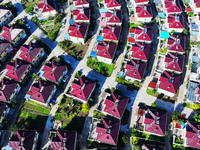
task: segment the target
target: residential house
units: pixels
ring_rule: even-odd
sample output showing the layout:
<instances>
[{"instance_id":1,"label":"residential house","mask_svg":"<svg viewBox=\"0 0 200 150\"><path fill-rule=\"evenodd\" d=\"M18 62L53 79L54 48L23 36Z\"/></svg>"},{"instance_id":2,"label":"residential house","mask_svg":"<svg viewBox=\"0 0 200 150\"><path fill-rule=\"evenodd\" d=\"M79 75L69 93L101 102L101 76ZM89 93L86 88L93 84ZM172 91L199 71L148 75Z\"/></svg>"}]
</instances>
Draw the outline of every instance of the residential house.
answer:
<instances>
[{"instance_id":1,"label":"residential house","mask_svg":"<svg viewBox=\"0 0 200 150\"><path fill-rule=\"evenodd\" d=\"M136 60L132 60L132 59L128 62L127 63L125 67L125 79L130 81L133 82L135 80L137 80L141 82L143 78L146 68L146 65L148 65L144 62Z\"/></svg>"},{"instance_id":2,"label":"residential house","mask_svg":"<svg viewBox=\"0 0 200 150\"><path fill-rule=\"evenodd\" d=\"M171 97L172 97L176 94L179 87L179 82L180 84L181 77L180 75L176 75L172 73L170 73L166 71L164 71L163 75L162 73L159 80L157 84L158 85L159 85L157 92L158 90L158 92L168 96Z\"/></svg>"},{"instance_id":3,"label":"residential house","mask_svg":"<svg viewBox=\"0 0 200 150\"><path fill-rule=\"evenodd\" d=\"M129 30L128 41L128 43L135 43L135 41L140 42L146 43L149 44L152 42L152 37L153 29L152 27L148 27L145 25L144 27L140 26L136 27L138 28L133 28Z\"/></svg>"},{"instance_id":4,"label":"residential house","mask_svg":"<svg viewBox=\"0 0 200 150\"><path fill-rule=\"evenodd\" d=\"M175 31L175 33L182 33L185 27L184 23L184 19L182 14L176 15L171 15L173 14L169 15L168 14L167 21L167 27L169 32Z\"/></svg>"},{"instance_id":5,"label":"residential house","mask_svg":"<svg viewBox=\"0 0 200 150\"><path fill-rule=\"evenodd\" d=\"M102 2L104 6L104 8L106 8L108 10L120 10L121 8L120 0L103 0Z\"/></svg>"},{"instance_id":6,"label":"residential house","mask_svg":"<svg viewBox=\"0 0 200 150\"><path fill-rule=\"evenodd\" d=\"M120 35L121 30L121 26L111 26L107 25L105 28L104 27L102 32L104 41L112 42L117 43L118 43L118 42Z\"/></svg>"},{"instance_id":7,"label":"residential house","mask_svg":"<svg viewBox=\"0 0 200 150\"><path fill-rule=\"evenodd\" d=\"M117 144L119 134L120 122L120 121L114 119L102 118L100 119L102 120L97 120L97 122L94 118L90 127L91 131L90 129L88 140L92 140L97 142L102 143L108 144L116 146Z\"/></svg>"},{"instance_id":8,"label":"residential house","mask_svg":"<svg viewBox=\"0 0 200 150\"><path fill-rule=\"evenodd\" d=\"M186 100L191 103L200 103L200 84L192 81L189 81L188 86L187 95L186 96Z\"/></svg>"},{"instance_id":9,"label":"residential house","mask_svg":"<svg viewBox=\"0 0 200 150\"><path fill-rule=\"evenodd\" d=\"M138 5L148 4L149 2L149 0L133 0L133 4L134 2L135 6Z\"/></svg>"},{"instance_id":10,"label":"residential house","mask_svg":"<svg viewBox=\"0 0 200 150\"><path fill-rule=\"evenodd\" d=\"M145 132L158 136L165 136L166 127L167 119L167 112L162 111L152 108L148 108L146 111L144 110L139 109L136 123L136 128L137 128L144 131Z\"/></svg>"},{"instance_id":11,"label":"residential house","mask_svg":"<svg viewBox=\"0 0 200 150\"><path fill-rule=\"evenodd\" d=\"M14 60L14 62L11 62L7 64L6 68L7 72L6 72L5 76L11 79L15 79L14 80L19 82L24 83L25 79L25 78L31 69L31 64L25 61L19 59L15 59L17 60Z\"/></svg>"},{"instance_id":12,"label":"residential house","mask_svg":"<svg viewBox=\"0 0 200 150\"><path fill-rule=\"evenodd\" d=\"M52 137L51 142L51 148L57 150L65 149L68 150L75 150L76 148L77 132L73 131L69 131L60 130L56 131L56 135Z\"/></svg>"},{"instance_id":13,"label":"residential house","mask_svg":"<svg viewBox=\"0 0 200 150\"><path fill-rule=\"evenodd\" d=\"M26 94L25 98L29 99L36 102L44 105L48 105L52 97L55 93L56 92L56 88L55 84L49 81L38 80L40 81L35 81L32 85L29 90Z\"/></svg>"},{"instance_id":14,"label":"residential house","mask_svg":"<svg viewBox=\"0 0 200 150\"><path fill-rule=\"evenodd\" d=\"M54 2L54 0L41 0L37 6L40 13L41 13L42 17L47 18L50 16L53 16L57 14Z\"/></svg>"},{"instance_id":15,"label":"residential house","mask_svg":"<svg viewBox=\"0 0 200 150\"><path fill-rule=\"evenodd\" d=\"M190 0L188 4L190 7L189 8L191 9L190 13L191 11L195 14L198 14L200 11L200 1L198 0Z\"/></svg>"},{"instance_id":16,"label":"residential house","mask_svg":"<svg viewBox=\"0 0 200 150\"><path fill-rule=\"evenodd\" d=\"M130 53L132 59L136 60L140 60L146 62L148 61L149 54L151 49L151 45L150 44L146 44L138 42L134 42L136 43L132 45Z\"/></svg>"},{"instance_id":17,"label":"residential house","mask_svg":"<svg viewBox=\"0 0 200 150\"><path fill-rule=\"evenodd\" d=\"M181 74L183 69L184 59L184 55L180 55L171 53L167 53L166 57L165 55L165 61L164 59L165 65L165 69L166 71L178 74Z\"/></svg>"},{"instance_id":18,"label":"residential house","mask_svg":"<svg viewBox=\"0 0 200 150\"><path fill-rule=\"evenodd\" d=\"M10 108L4 103L0 103L0 127L3 127L3 121L7 116L9 114Z\"/></svg>"},{"instance_id":19,"label":"residential house","mask_svg":"<svg viewBox=\"0 0 200 150\"><path fill-rule=\"evenodd\" d=\"M37 132L38 131L28 130L17 130L16 134L12 133L11 137L10 137L8 145L10 148L11 149L15 150L20 149L29 150L33 150L37 148L37 144L39 135Z\"/></svg>"},{"instance_id":20,"label":"residential house","mask_svg":"<svg viewBox=\"0 0 200 150\"><path fill-rule=\"evenodd\" d=\"M77 7L77 9L73 11L73 13L74 19L76 23L88 23L89 25L90 19L90 8L84 8L78 9Z\"/></svg>"},{"instance_id":21,"label":"residential house","mask_svg":"<svg viewBox=\"0 0 200 150\"><path fill-rule=\"evenodd\" d=\"M145 144L142 146L142 150L165 150L165 147L164 146L154 145L149 145Z\"/></svg>"},{"instance_id":22,"label":"residential house","mask_svg":"<svg viewBox=\"0 0 200 150\"><path fill-rule=\"evenodd\" d=\"M116 11L111 11L103 13L101 13L101 17L102 19L100 23L101 26L104 26L108 25L112 26L116 25L117 26L121 26L122 22L122 11L120 10Z\"/></svg>"},{"instance_id":23,"label":"residential house","mask_svg":"<svg viewBox=\"0 0 200 150\"><path fill-rule=\"evenodd\" d=\"M52 60L52 61L45 64L41 70L43 70L39 72L41 72L41 76L45 79L46 79L59 85L62 81L64 75L66 75L68 71L67 66L61 63L54 60Z\"/></svg>"},{"instance_id":24,"label":"residential house","mask_svg":"<svg viewBox=\"0 0 200 150\"><path fill-rule=\"evenodd\" d=\"M85 44L86 40L85 42L87 36L88 26L88 24L80 24L74 23L74 24L69 26L69 33L70 31L69 36L69 40L73 42L78 43Z\"/></svg>"},{"instance_id":25,"label":"residential house","mask_svg":"<svg viewBox=\"0 0 200 150\"><path fill-rule=\"evenodd\" d=\"M12 45L8 42L5 40L0 40L0 61L3 62L5 61L13 49Z\"/></svg>"},{"instance_id":26,"label":"residential house","mask_svg":"<svg viewBox=\"0 0 200 150\"><path fill-rule=\"evenodd\" d=\"M30 63L34 66L36 66L45 54L44 49L36 44L31 42L27 45L25 45L21 46L20 51L19 58L20 58Z\"/></svg>"},{"instance_id":27,"label":"residential house","mask_svg":"<svg viewBox=\"0 0 200 150\"><path fill-rule=\"evenodd\" d=\"M25 38L27 36L24 29L21 28L14 24L13 23L10 27L8 26L3 26L3 32L1 33L1 37L2 37L6 40L10 42L15 46L19 44L19 42Z\"/></svg>"},{"instance_id":28,"label":"residential house","mask_svg":"<svg viewBox=\"0 0 200 150\"><path fill-rule=\"evenodd\" d=\"M167 12L165 13L170 14L180 14L182 12L181 7L179 1L180 0L166 0L164 1L165 3L165 9Z\"/></svg>"},{"instance_id":29,"label":"residential house","mask_svg":"<svg viewBox=\"0 0 200 150\"><path fill-rule=\"evenodd\" d=\"M172 53L176 53L182 55L185 53L185 41L186 43L185 37L179 37L169 36L169 38L167 40L167 46L168 52Z\"/></svg>"},{"instance_id":30,"label":"residential house","mask_svg":"<svg viewBox=\"0 0 200 150\"><path fill-rule=\"evenodd\" d=\"M85 8L89 7L89 2L88 4L87 0L73 0L73 5L74 3L75 7Z\"/></svg>"},{"instance_id":31,"label":"residential house","mask_svg":"<svg viewBox=\"0 0 200 150\"><path fill-rule=\"evenodd\" d=\"M135 13L136 11L136 15L134 15L138 18L135 20L140 21L144 23L148 23L151 22L153 15L151 8L151 5L147 4L145 5L137 5L136 8Z\"/></svg>"},{"instance_id":32,"label":"residential house","mask_svg":"<svg viewBox=\"0 0 200 150\"><path fill-rule=\"evenodd\" d=\"M13 15L11 11L5 7L1 5L0 6L0 26L3 27L4 25L9 23L13 17Z\"/></svg>"},{"instance_id":33,"label":"residential house","mask_svg":"<svg viewBox=\"0 0 200 150\"><path fill-rule=\"evenodd\" d=\"M116 43L108 42L103 41L103 42L98 44L97 47L94 48L98 51L97 56L98 61L104 62L108 64L112 64L112 61L114 57L117 47L117 44Z\"/></svg>"},{"instance_id":34,"label":"residential house","mask_svg":"<svg viewBox=\"0 0 200 150\"><path fill-rule=\"evenodd\" d=\"M21 87L16 81L7 79L5 78L3 78L0 83L0 101L7 102L5 103L9 103L11 102L13 98L15 98L19 91L20 91Z\"/></svg>"},{"instance_id":35,"label":"residential house","mask_svg":"<svg viewBox=\"0 0 200 150\"><path fill-rule=\"evenodd\" d=\"M105 114L112 116L118 119L121 119L124 113L129 100L130 99L124 96L118 95L120 94L114 93L112 92L111 94L107 94L107 95L103 103L103 107L102 110Z\"/></svg>"},{"instance_id":36,"label":"residential house","mask_svg":"<svg viewBox=\"0 0 200 150\"><path fill-rule=\"evenodd\" d=\"M72 85L69 90L70 90L68 95L67 93L67 96L72 97L72 98L77 100L83 103L87 103L93 92L96 86L96 82L95 84L94 82L83 77L81 77L81 78L77 80L75 79L72 84Z\"/></svg>"}]
</instances>

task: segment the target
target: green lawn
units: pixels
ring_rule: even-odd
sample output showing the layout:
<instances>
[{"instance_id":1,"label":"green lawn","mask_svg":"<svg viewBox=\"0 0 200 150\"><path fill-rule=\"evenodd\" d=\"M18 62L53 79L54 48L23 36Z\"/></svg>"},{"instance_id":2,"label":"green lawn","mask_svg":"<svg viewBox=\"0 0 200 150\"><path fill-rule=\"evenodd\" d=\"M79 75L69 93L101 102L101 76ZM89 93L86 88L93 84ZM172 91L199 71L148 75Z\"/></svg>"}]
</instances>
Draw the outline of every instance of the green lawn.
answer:
<instances>
[{"instance_id":1,"label":"green lawn","mask_svg":"<svg viewBox=\"0 0 200 150\"><path fill-rule=\"evenodd\" d=\"M126 81L124 77L116 77L116 81L121 84L125 84L124 85L132 87L136 89L139 89L141 85L141 82L140 82L136 80L132 82L131 82L127 80Z\"/></svg>"},{"instance_id":2,"label":"green lawn","mask_svg":"<svg viewBox=\"0 0 200 150\"><path fill-rule=\"evenodd\" d=\"M25 129L29 130L29 129L33 130L37 130L38 132L42 132L44 129L46 122L47 118L48 120L48 115L50 111L50 108L40 104L30 101L25 101L25 102L21 110L20 109L20 113L18 121L16 125L18 129Z\"/></svg>"},{"instance_id":3,"label":"green lawn","mask_svg":"<svg viewBox=\"0 0 200 150\"><path fill-rule=\"evenodd\" d=\"M98 72L106 76L111 76L112 72L114 68L114 64L107 64L103 62L99 62L97 59L93 59L89 57L88 56L87 66L91 68L97 72Z\"/></svg>"},{"instance_id":4,"label":"green lawn","mask_svg":"<svg viewBox=\"0 0 200 150\"><path fill-rule=\"evenodd\" d=\"M106 115L98 111L93 111L93 117L96 118L100 119L102 117L106 117Z\"/></svg>"},{"instance_id":5,"label":"green lawn","mask_svg":"<svg viewBox=\"0 0 200 150\"><path fill-rule=\"evenodd\" d=\"M158 94L157 90L146 89L148 90L147 91L146 90L147 94L157 97L158 97L159 93Z\"/></svg>"}]
</instances>

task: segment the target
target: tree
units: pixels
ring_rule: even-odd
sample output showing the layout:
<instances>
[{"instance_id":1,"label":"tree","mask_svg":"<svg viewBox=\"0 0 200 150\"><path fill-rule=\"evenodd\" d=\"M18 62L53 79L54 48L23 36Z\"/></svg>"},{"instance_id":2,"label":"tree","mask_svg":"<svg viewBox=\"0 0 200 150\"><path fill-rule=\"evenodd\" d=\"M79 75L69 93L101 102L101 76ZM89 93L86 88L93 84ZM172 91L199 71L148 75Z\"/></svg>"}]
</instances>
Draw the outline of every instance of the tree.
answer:
<instances>
[{"instance_id":1,"label":"tree","mask_svg":"<svg viewBox=\"0 0 200 150\"><path fill-rule=\"evenodd\" d=\"M184 29L183 32L183 34L187 35L188 33L187 29Z\"/></svg>"},{"instance_id":2,"label":"tree","mask_svg":"<svg viewBox=\"0 0 200 150\"><path fill-rule=\"evenodd\" d=\"M200 122L200 114L195 114L193 117L193 118L196 122Z\"/></svg>"},{"instance_id":3,"label":"tree","mask_svg":"<svg viewBox=\"0 0 200 150\"><path fill-rule=\"evenodd\" d=\"M33 79L37 81L41 78L35 73L33 73L32 78Z\"/></svg>"},{"instance_id":4,"label":"tree","mask_svg":"<svg viewBox=\"0 0 200 150\"><path fill-rule=\"evenodd\" d=\"M28 5L26 9L25 8L26 13L31 14L29 13L33 13L34 9L33 5Z\"/></svg>"},{"instance_id":5,"label":"tree","mask_svg":"<svg viewBox=\"0 0 200 150\"><path fill-rule=\"evenodd\" d=\"M14 133L15 135L18 129L17 125L15 125L17 124L13 125L10 127L10 131Z\"/></svg>"},{"instance_id":6,"label":"tree","mask_svg":"<svg viewBox=\"0 0 200 150\"><path fill-rule=\"evenodd\" d=\"M141 147L138 145L134 145L134 150L141 150Z\"/></svg>"},{"instance_id":7,"label":"tree","mask_svg":"<svg viewBox=\"0 0 200 150\"><path fill-rule=\"evenodd\" d=\"M173 119L171 120L178 120L179 116L180 118L181 112L177 111L173 111L175 112L172 112L171 118Z\"/></svg>"},{"instance_id":8,"label":"tree","mask_svg":"<svg viewBox=\"0 0 200 150\"><path fill-rule=\"evenodd\" d=\"M82 105L82 111L85 112L89 111L90 109L89 103L85 103L83 104Z\"/></svg>"},{"instance_id":9,"label":"tree","mask_svg":"<svg viewBox=\"0 0 200 150\"><path fill-rule=\"evenodd\" d=\"M198 104L193 104L192 107L194 110L198 110L200 107Z\"/></svg>"},{"instance_id":10,"label":"tree","mask_svg":"<svg viewBox=\"0 0 200 150\"><path fill-rule=\"evenodd\" d=\"M128 137L125 135L123 135L122 139L124 143L128 143Z\"/></svg>"},{"instance_id":11,"label":"tree","mask_svg":"<svg viewBox=\"0 0 200 150\"><path fill-rule=\"evenodd\" d=\"M134 137L132 139L132 144L135 145L138 143L139 139L140 138Z\"/></svg>"},{"instance_id":12,"label":"tree","mask_svg":"<svg viewBox=\"0 0 200 150\"><path fill-rule=\"evenodd\" d=\"M156 107L157 105L155 102L151 104L152 107Z\"/></svg>"}]
</instances>

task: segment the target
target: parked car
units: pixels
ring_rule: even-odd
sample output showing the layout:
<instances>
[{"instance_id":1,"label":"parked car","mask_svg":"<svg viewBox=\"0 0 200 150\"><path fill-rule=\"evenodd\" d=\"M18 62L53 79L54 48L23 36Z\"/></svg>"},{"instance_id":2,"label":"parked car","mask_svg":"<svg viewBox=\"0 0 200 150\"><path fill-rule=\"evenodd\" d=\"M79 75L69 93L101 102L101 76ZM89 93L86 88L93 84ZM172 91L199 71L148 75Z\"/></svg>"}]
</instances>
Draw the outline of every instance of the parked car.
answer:
<instances>
[{"instance_id":1,"label":"parked car","mask_svg":"<svg viewBox=\"0 0 200 150\"><path fill-rule=\"evenodd\" d=\"M25 24L25 25L29 30L31 28L29 24Z\"/></svg>"},{"instance_id":2,"label":"parked car","mask_svg":"<svg viewBox=\"0 0 200 150\"><path fill-rule=\"evenodd\" d=\"M66 82L68 78L68 75L64 75L63 80L63 82Z\"/></svg>"}]
</instances>

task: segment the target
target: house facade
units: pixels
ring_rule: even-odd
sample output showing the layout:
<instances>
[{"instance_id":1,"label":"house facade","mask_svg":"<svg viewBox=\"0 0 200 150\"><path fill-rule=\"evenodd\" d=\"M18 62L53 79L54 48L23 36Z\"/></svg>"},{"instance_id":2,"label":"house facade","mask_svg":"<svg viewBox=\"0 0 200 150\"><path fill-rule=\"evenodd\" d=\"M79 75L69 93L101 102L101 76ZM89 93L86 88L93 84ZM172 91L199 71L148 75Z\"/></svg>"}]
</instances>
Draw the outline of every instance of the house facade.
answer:
<instances>
[{"instance_id":1,"label":"house facade","mask_svg":"<svg viewBox=\"0 0 200 150\"><path fill-rule=\"evenodd\" d=\"M13 49L12 45L8 42L5 40L0 40L0 61L3 62L5 61L10 54Z\"/></svg>"},{"instance_id":2,"label":"house facade","mask_svg":"<svg viewBox=\"0 0 200 150\"><path fill-rule=\"evenodd\" d=\"M13 17L13 15L11 11L5 7L1 5L0 6L0 26L3 27L4 25L9 23Z\"/></svg>"},{"instance_id":3,"label":"house facade","mask_svg":"<svg viewBox=\"0 0 200 150\"><path fill-rule=\"evenodd\" d=\"M46 18L50 16L55 16L57 13L54 2L53 0L43 0L39 1L39 2L37 6L39 11L44 18Z\"/></svg>"}]
</instances>

